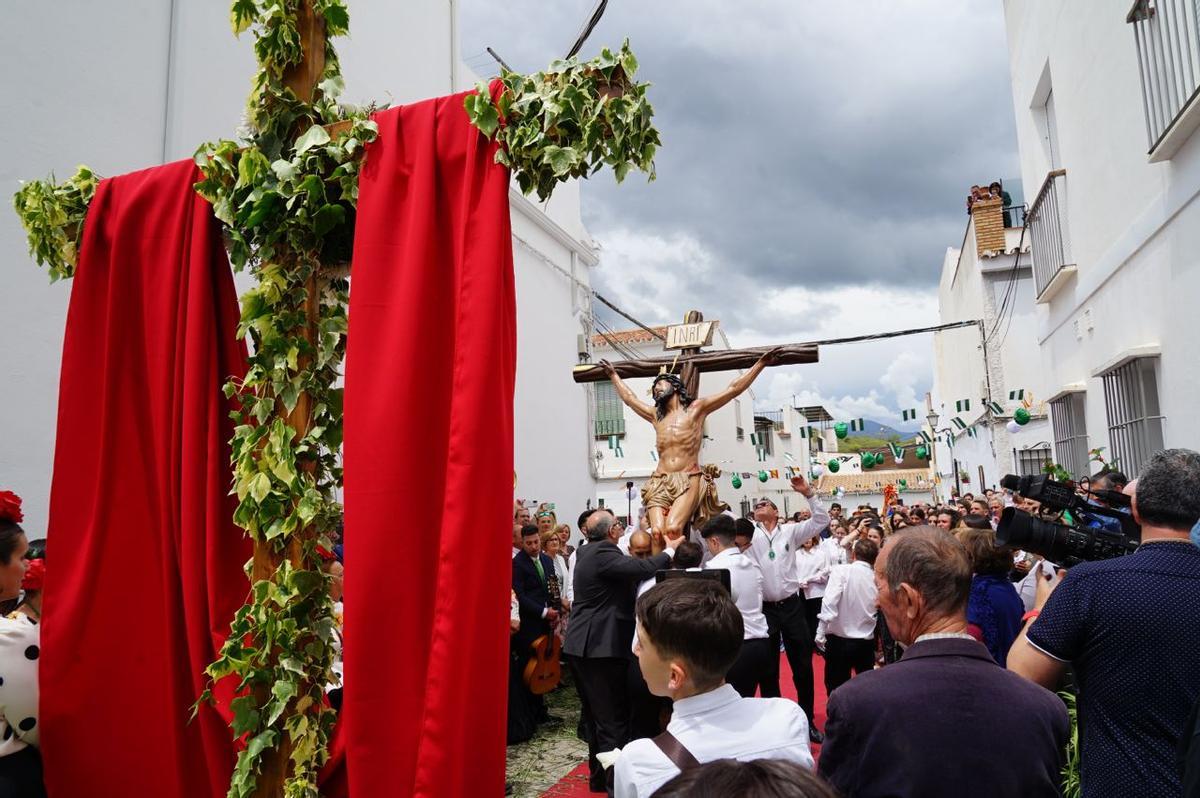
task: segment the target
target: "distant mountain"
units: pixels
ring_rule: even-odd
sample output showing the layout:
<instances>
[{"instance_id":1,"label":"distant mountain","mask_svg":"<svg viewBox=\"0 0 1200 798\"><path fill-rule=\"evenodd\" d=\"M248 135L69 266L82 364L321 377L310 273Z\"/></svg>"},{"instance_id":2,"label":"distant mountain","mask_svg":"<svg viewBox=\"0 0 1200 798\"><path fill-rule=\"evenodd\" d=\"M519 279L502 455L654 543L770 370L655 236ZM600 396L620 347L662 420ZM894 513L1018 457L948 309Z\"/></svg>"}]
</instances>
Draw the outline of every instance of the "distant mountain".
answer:
<instances>
[{"instance_id":1,"label":"distant mountain","mask_svg":"<svg viewBox=\"0 0 1200 798\"><path fill-rule=\"evenodd\" d=\"M899 429L871 420L864 420L864 430L852 432L848 433L848 437L859 437L863 436L868 437L886 439L893 435L899 436L902 439L910 438L918 433L916 428L909 430Z\"/></svg>"}]
</instances>

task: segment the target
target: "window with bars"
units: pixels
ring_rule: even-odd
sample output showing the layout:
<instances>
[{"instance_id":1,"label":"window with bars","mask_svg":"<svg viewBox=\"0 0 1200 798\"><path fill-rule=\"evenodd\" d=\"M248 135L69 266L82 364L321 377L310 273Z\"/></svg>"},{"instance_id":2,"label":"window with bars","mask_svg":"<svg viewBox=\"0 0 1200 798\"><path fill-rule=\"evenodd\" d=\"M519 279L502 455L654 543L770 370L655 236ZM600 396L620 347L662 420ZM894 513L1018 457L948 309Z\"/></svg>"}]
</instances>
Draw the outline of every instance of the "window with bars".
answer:
<instances>
[{"instance_id":1,"label":"window with bars","mask_svg":"<svg viewBox=\"0 0 1200 798\"><path fill-rule=\"evenodd\" d=\"M1039 446L1021 450L1014 450L1014 463L1018 476L1036 476L1044 473L1045 466L1052 458L1050 446Z\"/></svg>"},{"instance_id":2,"label":"window with bars","mask_svg":"<svg viewBox=\"0 0 1200 798\"><path fill-rule=\"evenodd\" d=\"M1158 388L1158 372L1159 358L1140 356L1102 374L1109 434L1110 452L1118 468L1132 479L1137 477L1144 462L1153 454L1163 449L1164 445Z\"/></svg>"},{"instance_id":3,"label":"window with bars","mask_svg":"<svg viewBox=\"0 0 1200 798\"><path fill-rule=\"evenodd\" d=\"M756 437L758 442L756 448L762 449L768 457L773 456L773 434L774 426L770 421L755 418L755 429Z\"/></svg>"},{"instance_id":4,"label":"window with bars","mask_svg":"<svg viewBox=\"0 0 1200 798\"><path fill-rule=\"evenodd\" d=\"M1054 444L1057 463L1078 479L1086 476L1089 461L1085 412L1085 392L1076 392L1067 394L1051 402L1051 417L1054 435Z\"/></svg>"},{"instance_id":5,"label":"window with bars","mask_svg":"<svg viewBox=\"0 0 1200 798\"><path fill-rule=\"evenodd\" d=\"M614 435L625 435L624 406L613 384L609 381L602 381L594 384L594 434L596 438L607 438Z\"/></svg>"}]
</instances>

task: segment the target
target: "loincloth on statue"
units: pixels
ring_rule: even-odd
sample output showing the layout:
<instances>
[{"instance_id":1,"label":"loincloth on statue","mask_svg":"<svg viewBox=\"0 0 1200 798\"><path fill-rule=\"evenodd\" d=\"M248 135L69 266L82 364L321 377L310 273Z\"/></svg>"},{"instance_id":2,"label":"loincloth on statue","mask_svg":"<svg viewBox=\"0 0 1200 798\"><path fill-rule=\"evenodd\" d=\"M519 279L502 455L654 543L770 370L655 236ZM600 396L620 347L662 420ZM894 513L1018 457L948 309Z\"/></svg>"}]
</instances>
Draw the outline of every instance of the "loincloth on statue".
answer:
<instances>
[{"instance_id":1,"label":"loincloth on statue","mask_svg":"<svg viewBox=\"0 0 1200 798\"><path fill-rule=\"evenodd\" d=\"M720 500L717 492L716 481L721 475L720 468L712 464L701 467L697 465L686 471L653 474L641 489L642 503L648 509L658 507L669 511L675 501L686 494L691 486L691 479L698 476L701 482L698 500L690 521L696 529L711 518L722 513L728 509L728 505Z\"/></svg>"}]
</instances>

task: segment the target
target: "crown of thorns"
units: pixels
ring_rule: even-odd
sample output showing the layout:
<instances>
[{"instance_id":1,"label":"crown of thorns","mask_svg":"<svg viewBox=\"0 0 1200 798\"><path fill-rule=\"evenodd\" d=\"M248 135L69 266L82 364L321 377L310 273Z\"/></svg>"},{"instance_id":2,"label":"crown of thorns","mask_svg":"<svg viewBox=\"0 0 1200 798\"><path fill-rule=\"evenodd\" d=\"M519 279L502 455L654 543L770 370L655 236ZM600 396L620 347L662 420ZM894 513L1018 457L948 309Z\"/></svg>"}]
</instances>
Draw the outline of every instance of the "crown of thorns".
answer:
<instances>
[{"instance_id":1,"label":"crown of thorns","mask_svg":"<svg viewBox=\"0 0 1200 798\"><path fill-rule=\"evenodd\" d=\"M671 373L661 373L655 379L651 389L661 381L666 381L671 384L675 392L678 396L681 404L686 405L690 403L693 399L690 395L684 383L680 377Z\"/></svg>"}]
</instances>

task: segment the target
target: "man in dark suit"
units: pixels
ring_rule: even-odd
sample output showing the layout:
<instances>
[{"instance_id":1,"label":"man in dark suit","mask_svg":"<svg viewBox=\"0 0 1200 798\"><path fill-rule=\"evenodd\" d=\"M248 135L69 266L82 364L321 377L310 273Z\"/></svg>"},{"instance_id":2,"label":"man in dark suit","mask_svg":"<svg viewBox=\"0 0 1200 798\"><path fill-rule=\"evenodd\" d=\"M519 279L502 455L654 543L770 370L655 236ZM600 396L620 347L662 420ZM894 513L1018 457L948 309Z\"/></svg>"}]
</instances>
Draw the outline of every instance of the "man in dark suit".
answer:
<instances>
[{"instance_id":1,"label":"man in dark suit","mask_svg":"<svg viewBox=\"0 0 1200 798\"><path fill-rule=\"evenodd\" d=\"M553 560L541 552L539 527L532 525L522 527L522 552L512 558L512 586L518 598L520 621L520 629L514 636L514 647L528 660L529 647L539 636L549 633L553 624L557 622L559 615L559 608L552 605L547 581L556 575Z\"/></svg>"},{"instance_id":2,"label":"man in dark suit","mask_svg":"<svg viewBox=\"0 0 1200 798\"><path fill-rule=\"evenodd\" d=\"M830 694L824 744L819 761L820 773L847 798L882 796L933 798L970 795L974 798L1060 796L1061 770L1069 727L1066 709L1058 696L998 666L983 645L967 633L966 609L973 570L966 549L949 533L933 527L914 527L889 536L874 566L880 605L893 637L909 647L900 661L857 676Z\"/></svg>"},{"instance_id":3,"label":"man in dark suit","mask_svg":"<svg viewBox=\"0 0 1200 798\"><path fill-rule=\"evenodd\" d=\"M624 555L618 546L611 512L597 509L589 516L585 527L589 544L577 550L574 574L574 602L563 650L571 659L585 707L591 719L588 735L591 790L605 792L605 773L595 754L623 747L630 740L631 718L629 670L636 666L632 651L635 622L635 598L638 584L668 566L675 550L684 539L666 540L667 551L643 560Z\"/></svg>"},{"instance_id":4,"label":"man in dark suit","mask_svg":"<svg viewBox=\"0 0 1200 798\"><path fill-rule=\"evenodd\" d=\"M559 616L558 609L552 605L547 581L555 575L553 560L540 551L540 536L537 525L525 525L521 531L522 550L512 558L512 586L518 600L520 628L512 637L512 689L519 691L524 705L536 724L550 719L542 696L532 694L524 684L524 669L531 656L530 646L539 636L550 633Z\"/></svg>"}]
</instances>

